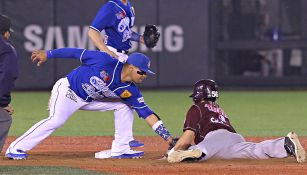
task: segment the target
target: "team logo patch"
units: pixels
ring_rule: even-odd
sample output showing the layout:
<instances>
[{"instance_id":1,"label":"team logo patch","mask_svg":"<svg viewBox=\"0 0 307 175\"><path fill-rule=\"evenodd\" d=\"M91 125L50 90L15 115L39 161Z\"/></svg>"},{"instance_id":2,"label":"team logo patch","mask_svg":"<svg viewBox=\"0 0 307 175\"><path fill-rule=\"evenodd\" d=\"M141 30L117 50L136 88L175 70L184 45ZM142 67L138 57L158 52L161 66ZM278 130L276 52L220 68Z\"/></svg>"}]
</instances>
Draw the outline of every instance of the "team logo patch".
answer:
<instances>
[{"instance_id":1,"label":"team logo patch","mask_svg":"<svg viewBox=\"0 0 307 175\"><path fill-rule=\"evenodd\" d=\"M145 98L141 97L137 99L139 103L144 103L144 99Z\"/></svg>"},{"instance_id":2,"label":"team logo patch","mask_svg":"<svg viewBox=\"0 0 307 175\"><path fill-rule=\"evenodd\" d=\"M103 80L104 82L105 80L105 82L110 80L110 76L108 74L105 70L102 70L100 73L100 75Z\"/></svg>"},{"instance_id":3,"label":"team logo patch","mask_svg":"<svg viewBox=\"0 0 307 175\"><path fill-rule=\"evenodd\" d=\"M127 90L126 90L119 96L122 98L128 98L132 96L132 94Z\"/></svg>"},{"instance_id":4,"label":"team logo patch","mask_svg":"<svg viewBox=\"0 0 307 175\"><path fill-rule=\"evenodd\" d=\"M126 16L124 11L122 11L116 14L117 19L122 19Z\"/></svg>"}]
</instances>

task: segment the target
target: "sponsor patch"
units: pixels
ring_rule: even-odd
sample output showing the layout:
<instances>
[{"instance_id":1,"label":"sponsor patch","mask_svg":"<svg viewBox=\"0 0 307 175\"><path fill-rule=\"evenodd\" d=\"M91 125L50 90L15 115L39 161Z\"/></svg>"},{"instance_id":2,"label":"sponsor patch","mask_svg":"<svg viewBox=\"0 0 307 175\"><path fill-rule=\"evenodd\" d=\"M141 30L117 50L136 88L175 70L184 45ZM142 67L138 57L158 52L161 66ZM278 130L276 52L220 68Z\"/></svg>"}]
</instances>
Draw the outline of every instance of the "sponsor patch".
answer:
<instances>
[{"instance_id":1,"label":"sponsor patch","mask_svg":"<svg viewBox=\"0 0 307 175\"><path fill-rule=\"evenodd\" d=\"M119 96L122 98L128 98L132 96L132 94L127 90L126 90Z\"/></svg>"},{"instance_id":2,"label":"sponsor patch","mask_svg":"<svg viewBox=\"0 0 307 175\"><path fill-rule=\"evenodd\" d=\"M104 82L109 81L110 80L110 76L108 74L105 70L102 70L100 73L100 75Z\"/></svg>"},{"instance_id":3,"label":"sponsor patch","mask_svg":"<svg viewBox=\"0 0 307 175\"><path fill-rule=\"evenodd\" d=\"M144 99L145 98L141 97L137 99L139 103L144 103Z\"/></svg>"}]
</instances>

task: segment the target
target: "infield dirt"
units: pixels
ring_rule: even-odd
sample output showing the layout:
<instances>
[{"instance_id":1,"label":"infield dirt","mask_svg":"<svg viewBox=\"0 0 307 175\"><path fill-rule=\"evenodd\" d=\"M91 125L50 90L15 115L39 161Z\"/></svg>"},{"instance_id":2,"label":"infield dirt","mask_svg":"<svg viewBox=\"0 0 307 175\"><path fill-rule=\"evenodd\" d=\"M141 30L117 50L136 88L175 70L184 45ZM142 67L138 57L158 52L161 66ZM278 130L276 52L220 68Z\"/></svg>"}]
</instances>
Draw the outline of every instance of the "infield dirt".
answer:
<instances>
[{"instance_id":1,"label":"infield dirt","mask_svg":"<svg viewBox=\"0 0 307 175\"><path fill-rule=\"evenodd\" d=\"M4 157L4 153L9 144L16 138L14 137L9 137L1 154L0 163L1 166L9 165L14 166L56 166L77 167L90 170L120 174L152 174L156 175L165 174L202 174L219 175L223 174L232 175L253 175L264 174L268 175L273 174L292 175L307 174L307 163L298 164L293 157L282 159L254 160L244 160L240 159L234 160L212 160L200 162L188 163L181 163L171 164L164 160L159 160L163 155L168 146L160 137L135 137L146 144L144 147L139 149L145 151L145 156L141 159L94 159L94 153L102 150L109 149L111 145L113 137L105 137L101 136L91 137L80 137L76 136L62 137L55 136L48 138L31 151L30 150L28 160L9 160ZM247 137L248 141L258 142L273 137ZM307 145L307 137L299 137L306 151Z\"/></svg>"}]
</instances>

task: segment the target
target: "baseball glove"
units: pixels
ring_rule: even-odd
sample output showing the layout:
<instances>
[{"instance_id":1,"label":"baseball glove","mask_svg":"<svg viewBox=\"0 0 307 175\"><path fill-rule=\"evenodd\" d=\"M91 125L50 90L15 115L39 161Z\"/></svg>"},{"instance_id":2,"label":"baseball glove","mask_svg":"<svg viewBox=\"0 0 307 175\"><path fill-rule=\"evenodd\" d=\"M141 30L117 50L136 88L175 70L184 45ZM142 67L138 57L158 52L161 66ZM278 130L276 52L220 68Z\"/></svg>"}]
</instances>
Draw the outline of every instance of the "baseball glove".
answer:
<instances>
[{"instance_id":1,"label":"baseball glove","mask_svg":"<svg viewBox=\"0 0 307 175\"><path fill-rule=\"evenodd\" d=\"M145 26L145 30L143 34L144 40L144 44L145 42L146 47L151 48L155 47L159 39L160 35L160 34L156 26L154 25L148 24Z\"/></svg>"},{"instance_id":2,"label":"baseball glove","mask_svg":"<svg viewBox=\"0 0 307 175\"><path fill-rule=\"evenodd\" d=\"M176 144L179 139L179 137L174 137L172 141L173 142L169 144L168 150L171 150Z\"/></svg>"}]
</instances>

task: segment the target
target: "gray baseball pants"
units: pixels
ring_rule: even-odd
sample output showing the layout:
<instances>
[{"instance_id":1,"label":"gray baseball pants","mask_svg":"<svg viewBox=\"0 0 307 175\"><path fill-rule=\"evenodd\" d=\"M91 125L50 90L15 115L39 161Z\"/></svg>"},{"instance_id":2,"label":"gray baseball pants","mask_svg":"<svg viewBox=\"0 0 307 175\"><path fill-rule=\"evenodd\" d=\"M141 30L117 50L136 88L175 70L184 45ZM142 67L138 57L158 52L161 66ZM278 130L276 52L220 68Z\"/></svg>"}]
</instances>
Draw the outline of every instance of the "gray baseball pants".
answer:
<instances>
[{"instance_id":1,"label":"gray baseball pants","mask_svg":"<svg viewBox=\"0 0 307 175\"><path fill-rule=\"evenodd\" d=\"M0 107L0 152L1 152L6 139L12 122L12 118L11 117L7 111Z\"/></svg>"},{"instance_id":2,"label":"gray baseball pants","mask_svg":"<svg viewBox=\"0 0 307 175\"><path fill-rule=\"evenodd\" d=\"M196 147L204 152L207 155L201 160L207 160L212 158L219 159L233 159L237 158L248 159L257 159L280 158L284 158L288 156L286 151L284 147L284 137L279 138L271 140L266 140L259 143L247 142L242 135L237 133L233 133L223 129L221 129L211 132L205 137L203 141L194 146Z\"/></svg>"}]
</instances>

